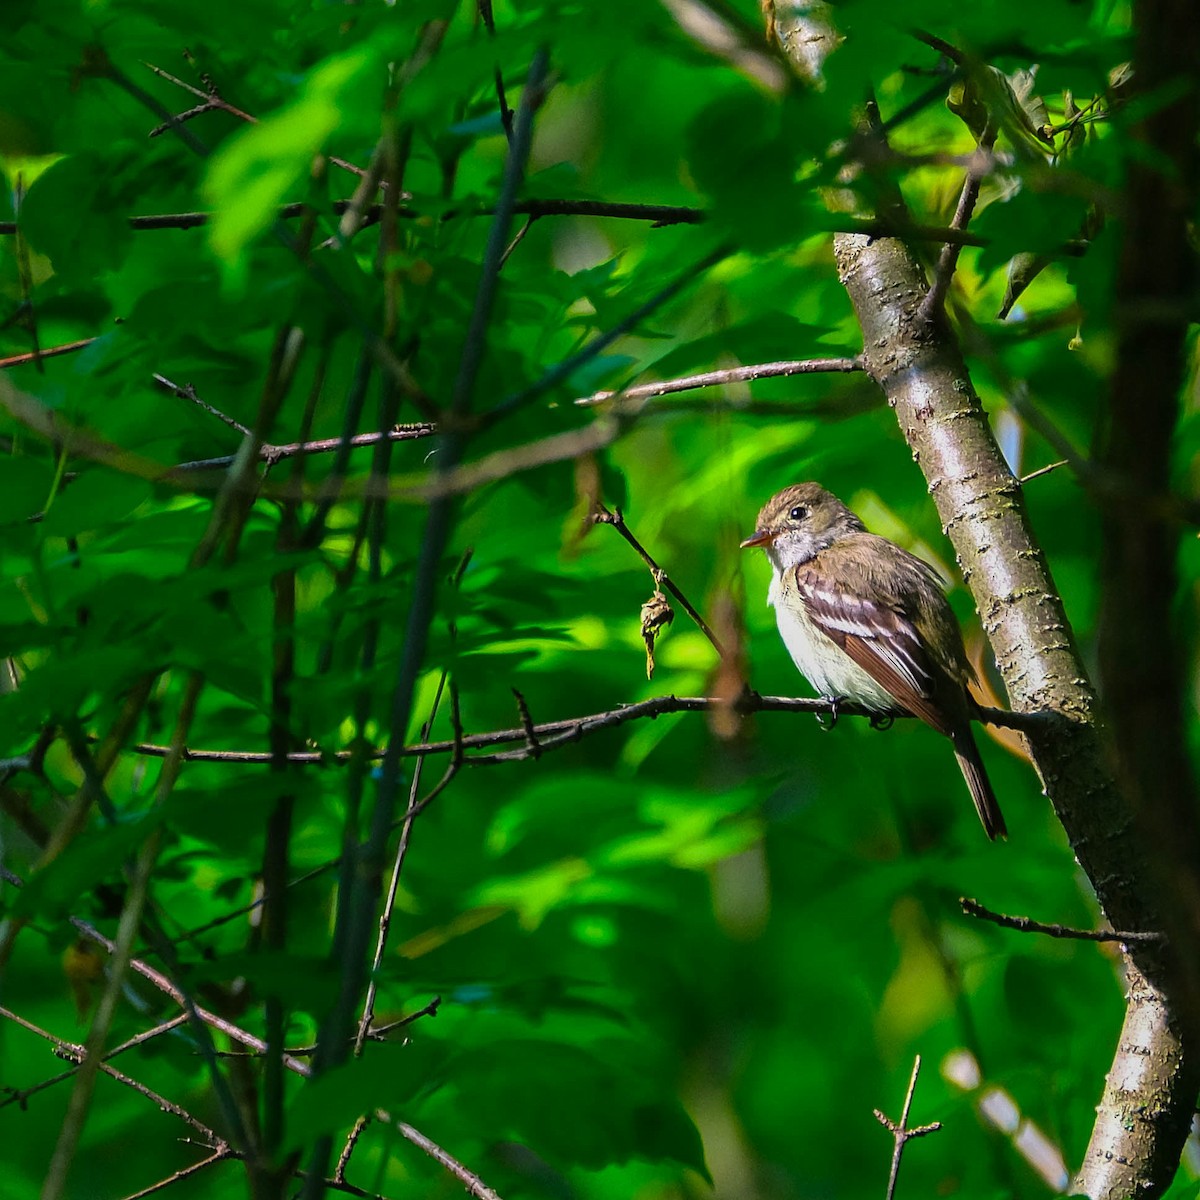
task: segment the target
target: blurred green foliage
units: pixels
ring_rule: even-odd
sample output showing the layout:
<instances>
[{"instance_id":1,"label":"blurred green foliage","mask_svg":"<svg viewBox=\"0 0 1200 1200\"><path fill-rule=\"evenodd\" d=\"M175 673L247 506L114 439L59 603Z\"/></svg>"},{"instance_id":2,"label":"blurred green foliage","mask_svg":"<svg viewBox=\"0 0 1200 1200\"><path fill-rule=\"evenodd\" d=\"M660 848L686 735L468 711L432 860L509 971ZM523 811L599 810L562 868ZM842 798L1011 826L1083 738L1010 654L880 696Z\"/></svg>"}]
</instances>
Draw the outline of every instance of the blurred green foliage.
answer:
<instances>
[{"instance_id":1,"label":"blurred green foliage","mask_svg":"<svg viewBox=\"0 0 1200 1200\"><path fill-rule=\"evenodd\" d=\"M700 225L572 215L534 219L504 265L472 407L484 413L632 313L728 238L736 250L555 388L469 438L468 462L588 427L595 412L571 402L595 389L741 363L857 353L861 340L833 265L824 188L868 86L908 160L888 167L921 222L947 223L973 140L936 91L939 55L907 34L919 25L1008 72L1044 60L1037 86L1052 114L1099 94L1127 52L1125 7L1044 0L975 5L858 0L835 7L846 39L818 92L764 88L751 66L768 55L751 0L725 14L746 57L713 53L657 4L498 2L492 37L469 4L33 0L10 6L0 58L0 219L21 221L0 247L0 358L94 338L84 350L8 368L4 378L59 426L52 437L0 415L0 649L11 658L0 689L0 759L23 757L52 728L41 767L6 777L0 828L5 865L28 885L4 888L8 921L26 920L5 970L2 1004L67 1041L81 1041L99 981L78 970L72 914L114 931L129 859L152 828L164 833L147 922L175 947L169 964L144 940L138 950L235 1023L262 1035L264 997L286 1000L290 1046L310 1045L338 980L331 942L348 773L331 759L281 776L260 765L190 761L166 804L153 802L161 761L125 750L83 832L42 870L40 849L84 781L66 736L106 735L138 681L153 681L132 738L169 742L188 675L205 680L189 746L266 751L273 660L281 644L296 652L288 693L294 742L331 755L352 745L355 706L366 697L365 738L381 744L426 515L410 492L389 503L373 581L359 523L371 449L353 451L349 487L314 545L286 536L289 479L314 487L332 472L329 453L272 466L233 556L194 566L218 476L146 478L143 469L235 454L240 434L154 378L158 374L243 425L255 424L278 330L298 325L307 344L267 441L338 437L365 361L364 331L386 339L436 407L449 401L507 149L493 72L515 106L536 48L548 46L554 82L537 122L523 197L640 202L704 208ZM1114 954L1090 944L1037 940L964 918L956 898L1090 928L1097 915L1031 769L998 741L983 748L1013 836L1007 845L986 844L945 743L907 721L882 734L849 717L827 736L808 717L765 713L735 725L681 713L598 733L531 759L463 769L416 820L379 981L379 1023L442 1003L354 1062L313 1083L287 1079L287 1145L302 1147L378 1105L418 1127L509 1199L708 1196L786 1198L881 1196L892 1150L871 1109L898 1115L915 1053L925 1058L912 1118L946 1130L908 1148L899 1195L1040 1196L1048 1190L1017 1145L1034 1123L1069 1166L1082 1152L1123 1009ZM648 683L637 617L653 581L617 533L585 521L595 486L728 643L744 638L751 685L766 695L802 691L765 606L766 564L737 550L763 500L785 483L817 477L883 532L948 568L950 550L891 415L862 376L815 374L654 400L599 456L507 474L464 497L441 576L473 550L459 589L443 586L407 740L418 741L444 670L457 686L466 734L519 725L515 688L535 722L582 716L658 694L701 695L715 685L716 654L682 615L664 636ZM1113 237L1041 272L1007 322L995 321L1012 255L1056 252L1121 173L1120 133L1098 122L1072 163L1004 173L976 224L990 245L964 253L953 296L978 384L1015 471L1027 473L1060 457L1005 402L1012 379L1086 453L1108 368ZM176 1117L102 1075L68 1190L79 1199L129 1195L205 1155ZM1096 514L1065 469L1032 481L1026 499L1086 654L1096 613ZM6 1198L36 1196L64 1114L69 1082L0 1107ZM120 1068L220 1129L211 1077L186 1027L130 1051ZM458 1196L462 1185L385 1126L368 1128L346 1178L386 1195ZM289 948L267 953L253 913L268 816L283 793L295 795ZM335 210L361 182L330 158L360 166L393 155L401 214L340 243ZM5 1022L2 1084L20 1092L61 1069L45 1040ZM109 1045L175 1015L172 1003L131 977ZM178 1198L234 1195L243 1169L228 1161L171 1187ZM393 480L427 479L431 441L394 445ZM130 216L212 211L205 226L133 230ZM272 581L294 574L295 623L272 619ZM371 369L359 433L380 427L381 371ZM218 96L183 126L196 144L154 127ZM979 625L961 586L951 596L977 646ZM1019 1116L998 1126L981 1112L1006 1096ZM374 666L362 667L363 637L383 619ZM276 206L302 200L314 217L280 221ZM428 737L455 736L444 699ZM426 761L418 795L436 783L446 756ZM238 1085L250 1089L256 1068L233 1059Z\"/></svg>"}]
</instances>

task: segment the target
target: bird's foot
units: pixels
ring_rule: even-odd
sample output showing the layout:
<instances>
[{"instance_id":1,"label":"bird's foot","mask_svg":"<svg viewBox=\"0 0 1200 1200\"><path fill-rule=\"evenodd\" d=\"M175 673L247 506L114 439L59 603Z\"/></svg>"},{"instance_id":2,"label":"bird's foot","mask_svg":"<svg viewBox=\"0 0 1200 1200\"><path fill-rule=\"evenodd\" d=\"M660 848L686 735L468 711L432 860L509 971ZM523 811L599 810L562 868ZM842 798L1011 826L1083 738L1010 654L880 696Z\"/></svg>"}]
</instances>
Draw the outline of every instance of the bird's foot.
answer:
<instances>
[{"instance_id":1,"label":"bird's foot","mask_svg":"<svg viewBox=\"0 0 1200 1200\"><path fill-rule=\"evenodd\" d=\"M817 722L823 730L827 732L834 729L839 720L841 706L844 702L844 698L836 696L825 696L823 698L829 706L829 714L815 713Z\"/></svg>"},{"instance_id":2,"label":"bird's foot","mask_svg":"<svg viewBox=\"0 0 1200 1200\"><path fill-rule=\"evenodd\" d=\"M869 722L873 730L886 730L890 728L894 722L894 714L874 714L869 717Z\"/></svg>"}]
</instances>

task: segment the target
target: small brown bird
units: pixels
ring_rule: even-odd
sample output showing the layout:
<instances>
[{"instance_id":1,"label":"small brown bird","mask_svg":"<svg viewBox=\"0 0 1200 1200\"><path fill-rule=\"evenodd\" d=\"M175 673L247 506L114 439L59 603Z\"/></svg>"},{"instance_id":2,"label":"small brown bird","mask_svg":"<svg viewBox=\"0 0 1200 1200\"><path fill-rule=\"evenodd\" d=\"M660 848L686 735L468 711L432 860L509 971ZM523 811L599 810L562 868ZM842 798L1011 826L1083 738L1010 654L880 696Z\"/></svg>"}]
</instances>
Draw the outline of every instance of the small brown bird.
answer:
<instances>
[{"instance_id":1,"label":"small brown bird","mask_svg":"<svg viewBox=\"0 0 1200 1200\"><path fill-rule=\"evenodd\" d=\"M951 740L961 770L988 838L1007 835L1007 829L971 731L970 717L977 707L967 688L975 675L966 657L961 632L934 568L883 537L868 533L860 519L838 499L815 483L802 483L780 491L760 511L755 532L740 545L764 548L774 572L768 595L782 638L798 669L822 696L856 702L878 714L911 713Z\"/></svg>"}]
</instances>

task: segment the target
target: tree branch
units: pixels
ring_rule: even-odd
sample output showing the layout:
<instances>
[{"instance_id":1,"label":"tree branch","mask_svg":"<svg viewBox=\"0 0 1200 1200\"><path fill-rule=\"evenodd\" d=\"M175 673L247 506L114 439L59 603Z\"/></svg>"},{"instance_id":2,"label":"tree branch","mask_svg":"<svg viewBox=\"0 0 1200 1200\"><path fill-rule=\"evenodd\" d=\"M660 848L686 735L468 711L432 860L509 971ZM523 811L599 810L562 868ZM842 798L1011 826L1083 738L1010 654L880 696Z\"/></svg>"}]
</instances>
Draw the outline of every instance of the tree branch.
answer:
<instances>
[{"instance_id":1,"label":"tree branch","mask_svg":"<svg viewBox=\"0 0 1200 1200\"><path fill-rule=\"evenodd\" d=\"M894 1144L889 1180L884 1200L893 1200L904 1148L908 1141L939 1131L942 1127L940 1121L916 1127L908 1127L908 1119L921 1065L921 1057L917 1054L899 1122L894 1122L878 1109L874 1110L875 1117L893 1136Z\"/></svg>"},{"instance_id":2,"label":"tree branch","mask_svg":"<svg viewBox=\"0 0 1200 1200\"><path fill-rule=\"evenodd\" d=\"M640 400L690 390L774 378L817 373L852 373L864 370L860 356L848 357L774 362L716 370L669 380L635 385L618 390L604 390L574 401L577 406L592 406L614 401Z\"/></svg>"},{"instance_id":3,"label":"tree branch","mask_svg":"<svg viewBox=\"0 0 1200 1200\"><path fill-rule=\"evenodd\" d=\"M1054 938L1118 943L1161 942L1164 936L1160 931L1148 931L1083 930L1056 924L1045 924L1024 916L1014 916L998 913L967 897L960 897L959 903L963 913L1017 931L1043 934Z\"/></svg>"},{"instance_id":4,"label":"tree branch","mask_svg":"<svg viewBox=\"0 0 1200 1200\"><path fill-rule=\"evenodd\" d=\"M573 741L600 730L618 727L636 719L649 719L673 712L702 712L729 707L728 699L719 697L682 697L663 695L585 716L541 723L531 727L541 751ZM437 741L418 743L404 747L400 754L407 757L450 753L527 741L530 730L522 726ZM790 712L832 716L834 706L829 700L758 695L748 691L734 706L739 713ZM980 706L978 716L986 724L1026 731L1047 725L1047 716L1036 712L1015 712ZM271 762L270 752L193 748L184 750L185 760L247 764ZM289 762L315 764L349 762L355 753L351 750L331 752L317 750L291 752ZM132 752L161 758L170 748L160 744L142 742L131 746ZM838 716L872 717L873 713L851 703L838 703ZM482 756L466 757L467 764L478 765L501 760ZM367 757L374 760L383 756L384 750L372 750ZM909 714L897 714L897 719L906 719Z\"/></svg>"},{"instance_id":5,"label":"tree branch","mask_svg":"<svg viewBox=\"0 0 1200 1200\"><path fill-rule=\"evenodd\" d=\"M473 1195L495 1198L496 1194L476 1175L414 1127L395 1120L388 1114L381 1111L375 1115L395 1127L401 1135L435 1159L469 1188L477 1188ZM193 1005L191 1011L208 1026L223 1033L233 1041L263 1054L267 1053L267 1045L263 1040L216 1014ZM133 957L128 966L181 1006L187 1007L186 999L180 989L163 974L139 959ZM81 918L72 917L69 922L86 937L112 952L114 943ZM281 1059L288 1070L305 1078L311 1077L313 1071L308 1064L289 1054L284 1054Z\"/></svg>"},{"instance_id":6,"label":"tree branch","mask_svg":"<svg viewBox=\"0 0 1200 1200\"><path fill-rule=\"evenodd\" d=\"M721 658L726 658L727 652L711 628L684 594L650 555L628 527L620 509L612 511L598 501L593 516L594 523L611 525L635 551L647 566L657 586L665 587L676 599L696 624Z\"/></svg>"},{"instance_id":7,"label":"tree branch","mask_svg":"<svg viewBox=\"0 0 1200 1200\"><path fill-rule=\"evenodd\" d=\"M867 370L881 387L924 474L973 596L1015 711L1053 715L1026 732L1030 757L1109 923L1116 929L1165 929L1156 900L1155 876L1108 765L1111 757L1086 671L1075 648L1065 612L1025 513L1019 488L994 440L954 336L944 323L933 328L916 314L927 287L922 266L900 240L844 235L834 238L839 270L863 329ZM1172 1172L1187 1130L1198 1079L1170 1023L1161 946L1143 943L1129 947L1136 964L1128 1014L1143 1035L1150 1028L1165 1038L1151 1058L1156 1068L1152 1079L1138 1060L1138 1084L1161 1089L1140 1110L1145 1118L1122 1130L1116 1121L1096 1123L1091 1152L1123 1164L1116 1187L1092 1196L1112 1200L1144 1187L1148 1178L1162 1179L1170 1154ZM1130 1078L1120 1060L1135 1050L1135 1041L1125 1036L1114 1065L1115 1078Z\"/></svg>"}]
</instances>

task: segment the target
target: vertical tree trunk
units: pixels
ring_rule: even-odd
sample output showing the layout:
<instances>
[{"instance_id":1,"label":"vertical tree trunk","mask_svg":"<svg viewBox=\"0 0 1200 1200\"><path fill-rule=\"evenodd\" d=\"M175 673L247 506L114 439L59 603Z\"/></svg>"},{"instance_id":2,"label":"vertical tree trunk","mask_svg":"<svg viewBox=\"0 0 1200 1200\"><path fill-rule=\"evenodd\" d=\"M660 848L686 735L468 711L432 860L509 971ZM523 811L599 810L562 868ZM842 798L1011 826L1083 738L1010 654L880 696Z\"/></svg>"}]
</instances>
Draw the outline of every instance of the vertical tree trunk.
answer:
<instances>
[{"instance_id":1,"label":"vertical tree trunk","mask_svg":"<svg viewBox=\"0 0 1200 1200\"><path fill-rule=\"evenodd\" d=\"M1027 735L1029 753L1080 863L1114 929L1163 930L1160 875L1114 773L1114 746L1099 720L1096 697L1075 647L1065 612L1025 513L1019 482L1012 476L991 432L954 334L944 320L917 312L929 286L920 263L901 240L846 234L834 238L838 270L862 328L865 365L891 405L915 459L922 470L979 611L1014 709L1045 714L1045 722ZM1198 902L1177 954L1144 943L1128 953L1126 1017L1087 1151L1073 1190L1099 1200L1158 1196L1170 1185L1189 1127L1200 1077L1181 1016L1200 1009L1189 1002L1195 969L1179 963L1193 949L1200 911ZM1122 540L1126 551L1148 551L1155 559L1144 583L1154 597L1139 614L1120 609L1123 628L1154 615L1161 633L1173 594L1173 543L1158 530L1149 544L1132 534ZM834 45L823 20L809 39L795 27L805 16L780 0L778 22L789 21L786 48ZM1155 453L1152 496L1163 491L1172 417L1152 421ZM1117 371L1124 406L1114 404L1114 438L1120 442L1122 413L1141 412L1142 397ZM1169 348L1166 389L1178 389L1179 329ZM1126 731L1141 753L1154 753L1143 723L1130 722ZM1135 771L1146 761L1122 747L1122 761ZM1177 142L1195 153L1194 123ZM1149 258L1137 295L1151 291ZM1178 236L1171 251L1179 260L1190 256ZM796 66L807 79L815 74L807 58ZM1179 13L1178 22L1195 27L1194 13ZM1162 699L1178 713L1178 690ZM1167 730L1174 738L1181 728L1174 717Z\"/></svg>"}]
</instances>

